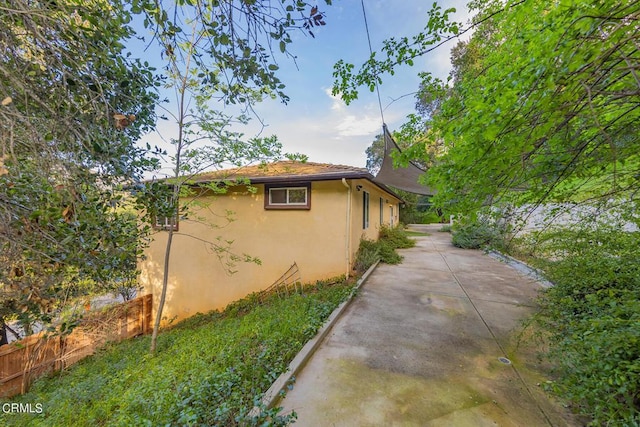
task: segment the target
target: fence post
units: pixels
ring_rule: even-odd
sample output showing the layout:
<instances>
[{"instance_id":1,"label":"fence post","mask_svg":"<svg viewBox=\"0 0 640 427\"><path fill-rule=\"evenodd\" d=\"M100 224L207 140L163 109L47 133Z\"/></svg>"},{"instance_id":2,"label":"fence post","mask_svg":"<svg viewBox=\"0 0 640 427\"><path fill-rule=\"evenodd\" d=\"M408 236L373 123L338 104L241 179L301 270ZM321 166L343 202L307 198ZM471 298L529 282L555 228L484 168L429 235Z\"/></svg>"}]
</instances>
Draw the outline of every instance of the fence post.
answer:
<instances>
[{"instance_id":1,"label":"fence post","mask_svg":"<svg viewBox=\"0 0 640 427\"><path fill-rule=\"evenodd\" d=\"M152 302L152 294L148 294L143 297L143 334L147 334L151 331L152 315L152 311L153 307Z\"/></svg>"}]
</instances>

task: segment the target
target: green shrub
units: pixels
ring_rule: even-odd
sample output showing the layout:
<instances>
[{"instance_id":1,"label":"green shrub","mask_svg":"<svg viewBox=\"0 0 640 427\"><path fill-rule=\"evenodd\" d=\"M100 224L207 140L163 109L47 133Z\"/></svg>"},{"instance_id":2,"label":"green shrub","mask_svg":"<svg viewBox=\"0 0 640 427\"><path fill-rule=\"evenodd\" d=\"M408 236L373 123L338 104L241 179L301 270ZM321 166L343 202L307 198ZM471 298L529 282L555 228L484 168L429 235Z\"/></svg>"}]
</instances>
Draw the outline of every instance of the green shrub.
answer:
<instances>
[{"instance_id":1,"label":"green shrub","mask_svg":"<svg viewBox=\"0 0 640 427\"><path fill-rule=\"evenodd\" d=\"M354 268L358 274L362 274L371 266L381 259L380 246L377 242L361 238L358 250L355 257Z\"/></svg>"},{"instance_id":2,"label":"green shrub","mask_svg":"<svg viewBox=\"0 0 640 427\"><path fill-rule=\"evenodd\" d=\"M402 226L394 227L390 227L383 225L380 230L379 236L379 240L385 244L388 244L391 248L396 249L409 248L415 246L415 241L409 238L406 232Z\"/></svg>"},{"instance_id":3,"label":"green shrub","mask_svg":"<svg viewBox=\"0 0 640 427\"><path fill-rule=\"evenodd\" d=\"M434 223L438 223L442 222L442 218L436 213L434 212L426 212L422 214L421 223L428 224Z\"/></svg>"},{"instance_id":4,"label":"green shrub","mask_svg":"<svg viewBox=\"0 0 640 427\"><path fill-rule=\"evenodd\" d=\"M220 425L229 426L288 425L295 417L279 415L279 408L269 409L262 407L259 416L249 416L250 412L271 384L283 371L308 339L314 336L329 315L352 292L352 286L344 283L330 284L323 282L287 297L271 298L259 305L253 296L222 313L216 312L194 316L161 332L157 354L149 356L149 335L106 347L96 355L83 360L60 374L37 380L28 394L14 398L15 402L43 403L43 414L1 414L1 425L48 426L87 425L141 426L172 425Z\"/></svg>"},{"instance_id":5,"label":"green shrub","mask_svg":"<svg viewBox=\"0 0 640 427\"><path fill-rule=\"evenodd\" d=\"M495 226L488 221L477 220L456 223L452 228L452 242L454 246L465 249L481 249L491 245L498 244L503 240L502 232Z\"/></svg>"},{"instance_id":6,"label":"green shrub","mask_svg":"<svg viewBox=\"0 0 640 427\"><path fill-rule=\"evenodd\" d=\"M448 224L444 225L438 230L441 232L452 232L452 226Z\"/></svg>"},{"instance_id":7,"label":"green shrub","mask_svg":"<svg viewBox=\"0 0 640 427\"><path fill-rule=\"evenodd\" d=\"M403 227L399 226L394 228L382 226L380 232L378 241L374 241L365 239L361 239L354 265L354 269L360 274L364 273L370 266L379 261L389 264L398 264L402 261L402 257L396 252L396 249L409 248L415 246L415 241L409 238Z\"/></svg>"},{"instance_id":8,"label":"green shrub","mask_svg":"<svg viewBox=\"0 0 640 427\"><path fill-rule=\"evenodd\" d=\"M640 253L638 249L639 234L610 229L584 231L558 230L538 236L536 251L550 258L540 263L549 278L555 285L545 292L540 301L541 310L537 317L538 322L549 334L549 357L556 367L556 378L551 388L564 398L573 401L580 412L591 417L593 425L640 425Z\"/></svg>"},{"instance_id":9,"label":"green shrub","mask_svg":"<svg viewBox=\"0 0 640 427\"><path fill-rule=\"evenodd\" d=\"M400 221L405 224L417 224L422 223L423 219L423 214L412 207L408 208L401 208L399 213Z\"/></svg>"}]
</instances>

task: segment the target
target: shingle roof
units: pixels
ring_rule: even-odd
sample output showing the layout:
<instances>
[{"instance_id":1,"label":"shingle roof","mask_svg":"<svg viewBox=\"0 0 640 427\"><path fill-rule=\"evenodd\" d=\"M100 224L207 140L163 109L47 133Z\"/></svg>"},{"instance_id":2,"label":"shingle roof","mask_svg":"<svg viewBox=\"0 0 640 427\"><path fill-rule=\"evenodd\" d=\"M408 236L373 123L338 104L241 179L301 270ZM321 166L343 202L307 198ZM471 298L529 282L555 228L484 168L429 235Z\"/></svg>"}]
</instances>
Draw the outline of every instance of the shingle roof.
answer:
<instances>
[{"instance_id":1,"label":"shingle roof","mask_svg":"<svg viewBox=\"0 0 640 427\"><path fill-rule=\"evenodd\" d=\"M236 168L203 173L196 176L192 181L199 182L207 182L219 180L231 180L243 178L247 178L253 183L311 180L331 180L345 178L363 178L373 180L373 176L364 168L350 166L308 162L290 161L280 161L272 163L257 165L247 166Z\"/></svg>"},{"instance_id":2,"label":"shingle roof","mask_svg":"<svg viewBox=\"0 0 640 427\"><path fill-rule=\"evenodd\" d=\"M387 192L402 200L394 191L375 179L367 169L350 166L308 162L292 161L279 161L271 163L262 164L202 173L194 177L190 182L197 184L215 181L243 179L248 179L252 184L275 183L289 183L310 181L339 180L343 178L348 179L367 179Z\"/></svg>"}]
</instances>

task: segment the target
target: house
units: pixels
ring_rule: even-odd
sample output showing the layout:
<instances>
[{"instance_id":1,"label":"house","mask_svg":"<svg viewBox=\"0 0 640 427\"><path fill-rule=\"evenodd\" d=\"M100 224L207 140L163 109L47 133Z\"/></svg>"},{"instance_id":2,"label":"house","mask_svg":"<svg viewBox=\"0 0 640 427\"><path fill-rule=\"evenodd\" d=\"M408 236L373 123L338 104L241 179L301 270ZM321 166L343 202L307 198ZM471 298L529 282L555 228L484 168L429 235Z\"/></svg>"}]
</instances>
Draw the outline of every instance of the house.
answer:
<instances>
[{"instance_id":1,"label":"house","mask_svg":"<svg viewBox=\"0 0 640 427\"><path fill-rule=\"evenodd\" d=\"M225 180L227 190L223 195L211 190L202 192L186 218L176 221L157 220L158 228L140 266L143 293L153 293L156 308L161 290L164 257L167 235L162 229L174 227L167 296L163 317L179 320L197 313L221 308L253 292L268 288L295 263L298 268L301 281L305 283L350 274L360 239L377 239L381 225L395 226L398 222L400 198L373 177L366 169L328 164L282 161L264 165L252 166L198 175L191 185L200 186ZM224 246L228 241L233 254L259 258L260 264L239 262L234 266L226 265L230 258L229 253L211 244Z\"/></svg>"}]
</instances>

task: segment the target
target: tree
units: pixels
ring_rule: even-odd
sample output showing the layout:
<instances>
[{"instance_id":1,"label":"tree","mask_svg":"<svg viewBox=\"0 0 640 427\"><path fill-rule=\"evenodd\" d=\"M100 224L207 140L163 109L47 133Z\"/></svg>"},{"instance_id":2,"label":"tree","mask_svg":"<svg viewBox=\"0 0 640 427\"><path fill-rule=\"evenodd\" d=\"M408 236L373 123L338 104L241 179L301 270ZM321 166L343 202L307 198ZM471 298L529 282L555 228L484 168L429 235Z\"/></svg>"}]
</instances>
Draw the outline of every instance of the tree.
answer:
<instances>
[{"instance_id":1,"label":"tree","mask_svg":"<svg viewBox=\"0 0 640 427\"><path fill-rule=\"evenodd\" d=\"M193 186L193 177L203 170L220 167L225 164L240 166L248 162L263 161L280 156L280 145L275 137L244 139L242 134L229 128L234 122L245 123L252 105L266 97L279 98L285 103L288 98L283 91L285 87L276 74L278 67L273 45L277 44L279 51L287 56L287 45L292 42L291 31L300 30L313 35L310 29L325 24L323 15L316 6L310 7L308 3L294 0L285 0L275 7L272 3L237 1L205 3L197 2L178 2L169 6L151 1L133 2L133 10L144 12L145 25L154 30L154 40L160 44L166 64L164 71L166 87L175 90L175 109L170 108L165 112L176 125L175 134L169 138L173 146L172 165L173 173L163 194L156 182L147 184L147 200L156 202L147 205L147 219L152 221L155 215L170 217L189 215L189 209L199 191L225 191L218 183ZM162 288L152 335L150 351L155 352L168 283L174 227L169 226L166 232L166 244ZM250 256L233 254L226 242L207 242L217 254L228 256L231 261L256 261ZM235 117L216 110L216 101L218 109L231 104L239 106L243 113Z\"/></svg>"},{"instance_id":2,"label":"tree","mask_svg":"<svg viewBox=\"0 0 640 427\"><path fill-rule=\"evenodd\" d=\"M635 100L640 89L635 43L631 41L638 31L631 22L638 16L638 4L627 3L601 5L590 2L564 2L551 6L521 1L482 24L493 27L492 37L470 41L480 52L481 71L468 70L459 81L438 122L450 150L434 173L434 179L450 189L441 201L451 200L453 192L465 194L459 201L466 210L476 209L490 198L495 202L540 203L549 200L568 200L579 201L585 197L606 199L633 196L639 164L635 148L637 141L638 106ZM514 194L513 189L525 190Z\"/></svg>"},{"instance_id":3,"label":"tree","mask_svg":"<svg viewBox=\"0 0 640 427\"><path fill-rule=\"evenodd\" d=\"M124 3L98 0L80 4L69 1L46 2L16 0L0 4L0 219L0 324L8 318L18 318L27 332L35 321L46 325L54 319L62 304L70 298L108 289L114 281L123 281L135 273L135 259L140 251L139 235L135 220L123 213L120 207L124 200L117 186L140 175L144 169L155 164L143 157L144 152L135 146L135 141L155 124L154 106L158 96L151 90L155 84L151 67L125 55L125 43L134 33L129 24L131 17ZM94 284L89 287L78 286L80 282Z\"/></svg>"},{"instance_id":4,"label":"tree","mask_svg":"<svg viewBox=\"0 0 640 427\"><path fill-rule=\"evenodd\" d=\"M547 4L527 0L510 2L477 1L472 4L479 11L473 22L476 32L460 58L462 66L454 76L454 85L430 123L434 138L441 138L444 144L443 153L427 176L439 191L436 200L442 207L454 203L459 211L472 212L487 203L541 203L547 200L571 200L623 198L636 201L637 176L640 166L637 154L638 105L636 101L640 86L636 45L638 6L636 2L605 3L585 1ZM350 98L357 95L352 89L362 83L373 84L400 63L408 63L427 50L403 40L402 44L385 43L384 60L367 62L357 74L350 75L353 66L337 64L335 90ZM425 31L412 40L437 40L456 34L458 27L431 20ZM394 46L397 52L390 52L389 46Z\"/></svg>"},{"instance_id":5,"label":"tree","mask_svg":"<svg viewBox=\"0 0 640 427\"><path fill-rule=\"evenodd\" d=\"M366 161L366 167L371 174L375 175L380 169L384 156L385 147L384 134L378 134L370 146L366 148L365 153L367 158Z\"/></svg>"},{"instance_id":6,"label":"tree","mask_svg":"<svg viewBox=\"0 0 640 427\"><path fill-rule=\"evenodd\" d=\"M177 125L176 136L168 138L176 146L174 160L175 181L167 194L166 187L150 183L136 187L134 205L146 208L147 231L155 214L176 212L184 180L199 170L228 162L240 164L245 158L265 159L280 148L273 137L242 141L242 134L228 129L232 123L244 123L253 103L267 96L287 101L283 84L276 75L278 67L273 50L287 54L292 29L311 33L315 27L325 25L323 13L304 2L284 1L279 4L239 1L206 3L191 1L168 5L146 0L127 2L97 0L81 5L69 1L36 3L17 0L2 6L0 107L2 140L0 177L5 185L0 199L3 221L2 238L6 267L0 277L8 313L27 312L45 322L52 318L50 307L30 304L35 291L53 301L60 300L61 282L76 274L102 281L105 270L115 271L105 248L110 246L93 233L105 231L93 226L100 223L119 224L127 217L120 215L121 196L119 186L139 183L143 172L160 164L148 154L165 155L159 149L139 149L134 142L155 125L155 108L164 108L153 88L177 89L177 109L165 112ZM138 19L153 33L147 47L158 46L167 65L157 77L148 63L132 58L125 45L136 35L133 22ZM130 266L130 255L140 253L138 233L111 246L128 248L122 256L122 265ZM216 101L221 109L233 103L245 111L236 118L212 108ZM19 266L26 262L49 270L30 269L33 280L27 281ZM115 242L125 230L132 231L128 225L110 231L108 240ZM19 283L20 293L9 295L9 283ZM203 144L204 139L214 140L216 144ZM43 273L52 279L42 283Z\"/></svg>"}]
</instances>

